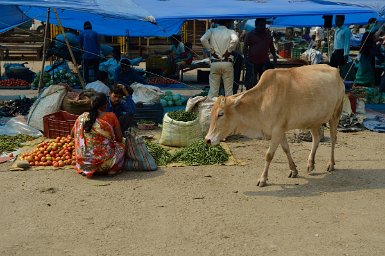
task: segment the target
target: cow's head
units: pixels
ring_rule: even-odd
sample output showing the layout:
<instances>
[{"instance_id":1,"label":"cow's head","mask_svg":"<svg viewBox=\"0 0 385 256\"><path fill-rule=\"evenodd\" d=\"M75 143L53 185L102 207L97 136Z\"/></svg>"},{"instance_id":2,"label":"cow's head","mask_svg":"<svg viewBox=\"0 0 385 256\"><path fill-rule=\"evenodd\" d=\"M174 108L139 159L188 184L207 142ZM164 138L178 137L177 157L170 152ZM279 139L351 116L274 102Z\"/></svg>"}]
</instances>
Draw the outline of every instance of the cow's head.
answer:
<instances>
[{"instance_id":1,"label":"cow's head","mask_svg":"<svg viewBox=\"0 0 385 256\"><path fill-rule=\"evenodd\" d=\"M234 134L237 128L239 122L236 107L240 103L241 95L236 95L234 96L226 97L220 96L214 104L212 108L211 115L211 122L209 130L205 138L206 143L210 145L215 145L228 136Z\"/></svg>"}]
</instances>

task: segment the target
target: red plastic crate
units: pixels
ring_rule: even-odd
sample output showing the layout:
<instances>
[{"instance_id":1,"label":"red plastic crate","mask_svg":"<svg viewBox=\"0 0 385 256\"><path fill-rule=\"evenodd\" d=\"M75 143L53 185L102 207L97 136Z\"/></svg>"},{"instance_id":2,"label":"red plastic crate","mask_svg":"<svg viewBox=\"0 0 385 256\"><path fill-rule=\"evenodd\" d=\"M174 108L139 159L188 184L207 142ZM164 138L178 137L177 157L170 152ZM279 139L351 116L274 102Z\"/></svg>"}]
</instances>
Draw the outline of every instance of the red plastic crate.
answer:
<instances>
[{"instance_id":1,"label":"red plastic crate","mask_svg":"<svg viewBox=\"0 0 385 256\"><path fill-rule=\"evenodd\" d=\"M289 50L281 50L278 52L279 56L281 56L283 58L291 58L291 51Z\"/></svg>"},{"instance_id":2,"label":"red plastic crate","mask_svg":"<svg viewBox=\"0 0 385 256\"><path fill-rule=\"evenodd\" d=\"M78 115L71 114L65 111L60 111L45 116L43 117L44 129L44 136L48 138L53 138L66 136L71 134L71 131L77 118L78 118Z\"/></svg>"}]
</instances>

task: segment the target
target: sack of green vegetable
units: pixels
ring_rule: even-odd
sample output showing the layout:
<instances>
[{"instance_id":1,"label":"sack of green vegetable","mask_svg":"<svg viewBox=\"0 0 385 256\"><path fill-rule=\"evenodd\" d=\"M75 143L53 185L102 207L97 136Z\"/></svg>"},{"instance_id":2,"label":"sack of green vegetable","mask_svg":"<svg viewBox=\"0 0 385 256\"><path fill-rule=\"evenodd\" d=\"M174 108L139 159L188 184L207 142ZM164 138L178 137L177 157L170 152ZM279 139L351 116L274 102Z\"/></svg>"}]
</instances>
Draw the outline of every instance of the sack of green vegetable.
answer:
<instances>
[{"instance_id":1,"label":"sack of green vegetable","mask_svg":"<svg viewBox=\"0 0 385 256\"><path fill-rule=\"evenodd\" d=\"M209 98L201 96L195 96L197 97L190 98L187 103L186 107L186 111L188 112L192 112L197 113L199 121L199 122L201 126L202 136L206 135L209 129L211 121L211 110L213 105L216 100L216 98Z\"/></svg>"},{"instance_id":2,"label":"sack of green vegetable","mask_svg":"<svg viewBox=\"0 0 385 256\"><path fill-rule=\"evenodd\" d=\"M173 112L166 113L163 119L163 125L161 137L159 143L164 145L180 147L187 146L198 139L202 138L201 128L196 113L192 113L183 111L171 111Z\"/></svg>"}]
</instances>

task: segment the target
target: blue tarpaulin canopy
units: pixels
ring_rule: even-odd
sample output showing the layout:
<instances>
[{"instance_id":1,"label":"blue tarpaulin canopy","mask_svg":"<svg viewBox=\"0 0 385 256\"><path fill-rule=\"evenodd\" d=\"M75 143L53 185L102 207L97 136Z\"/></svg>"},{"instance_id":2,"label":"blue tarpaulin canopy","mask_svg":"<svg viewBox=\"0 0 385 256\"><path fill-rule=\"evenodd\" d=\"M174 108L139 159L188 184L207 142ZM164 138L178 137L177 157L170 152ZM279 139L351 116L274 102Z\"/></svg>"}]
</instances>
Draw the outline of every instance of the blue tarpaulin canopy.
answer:
<instances>
[{"instance_id":1,"label":"blue tarpaulin canopy","mask_svg":"<svg viewBox=\"0 0 385 256\"><path fill-rule=\"evenodd\" d=\"M358 6L342 5L318 3L311 0L224 0L218 1L196 0L192 1L180 0L169 0L165 1L153 0L134 0L158 19L167 18L202 19L229 19L244 18L267 17L292 16L311 15L340 14L347 14L373 12L370 8Z\"/></svg>"},{"instance_id":2,"label":"blue tarpaulin canopy","mask_svg":"<svg viewBox=\"0 0 385 256\"><path fill-rule=\"evenodd\" d=\"M371 9L378 13L380 16L384 17L385 15L385 1L383 0L313 0L318 3L328 4L347 5L351 6L353 5Z\"/></svg>"},{"instance_id":3,"label":"blue tarpaulin canopy","mask_svg":"<svg viewBox=\"0 0 385 256\"><path fill-rule=\"evenodd\" d=\"M82 1L68 0L31 0L29 1L1 1L2 4L22 5L21 9L28 17L45 20L46 7L57 7L64 26L81 30L85 20L91 21L95 30L101 34L110 35L151 36L168 36L179 31L181 26L185 20L194 19L236 19L262 17L275 17L276 22L280 21L281 26L311 26L323 24L322 15L345 14L351 23L361 24L367 22L369 16L372 17L375 13L372 8L360 6L343 5L334 3L328 4L323 1L301 0L224 0L218 1L196 0L192 1L180 0L169 0L165 1L155 0L134 0L133 5L137 5L140 10L144 10L156 18L157 24L150 23L132 19L139 15L128 16L134 11L127 12L124 18L124 12L128 9L124 2L132 2L127 0L120 1L116 0L86 0ZM3 8L0 8L0 24L4 23L2 19ZM57 24L56 19L52 14L50 23Z\"/></svg>"}]
</instances>

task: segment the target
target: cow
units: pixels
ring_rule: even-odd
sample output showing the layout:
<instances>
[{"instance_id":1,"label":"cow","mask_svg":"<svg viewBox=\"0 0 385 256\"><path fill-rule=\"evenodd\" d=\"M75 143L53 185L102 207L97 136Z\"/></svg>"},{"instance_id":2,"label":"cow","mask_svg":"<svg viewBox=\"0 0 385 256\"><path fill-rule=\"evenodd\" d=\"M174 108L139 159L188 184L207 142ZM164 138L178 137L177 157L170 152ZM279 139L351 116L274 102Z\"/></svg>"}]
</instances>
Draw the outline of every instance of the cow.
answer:
<instances>
[{"instance_id":1,"label":"cow","mask_svg":"<svg viewBox=\"0 0 385 256\"><path fill-rule=\"evenodd\" d=\"M342 110L345 87L338 70L325 64L320 64L291 68L266 70L261 77L257 85L250 90L227 97L220 96L212 107L210 128L205 138L206 144L215 145L228 136L237 134L252 137L263 137L271 140L266 155L265 167L257 185L261 187L265 186L268 178L268 169L279 143L288 158L290 172L289 178L297 178L298 172L290 153L289 146L285 133L290 130L297 129L310 129L312 136L312 148L308 158L307 169L310 174L314 169L316 152L320 139L320 127L329 121L331 141L331 158L327 168L329 172L333 171L335 163L334 156L335 145L337 137L337 128Z\"/></svg>"}]
</instances>

